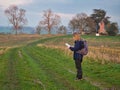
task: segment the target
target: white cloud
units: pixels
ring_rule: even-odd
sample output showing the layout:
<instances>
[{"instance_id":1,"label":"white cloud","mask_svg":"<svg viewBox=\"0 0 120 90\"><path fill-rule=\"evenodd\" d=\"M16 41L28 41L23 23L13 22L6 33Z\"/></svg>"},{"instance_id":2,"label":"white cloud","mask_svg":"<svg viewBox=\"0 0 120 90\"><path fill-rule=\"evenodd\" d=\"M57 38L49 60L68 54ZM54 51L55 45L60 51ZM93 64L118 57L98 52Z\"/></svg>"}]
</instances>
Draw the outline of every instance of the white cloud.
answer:
<instances>
[{"instance_id":1,"label":"white cloud","mask_svg":"<svg viewBox=\"0 0 120 90\"><path fill-rule=\"evenodd\" d=\"M10 6L11 5L25 5L30 3L34 0L0 0L0 8L4 9Z\"/></svg>"}]
</instances>

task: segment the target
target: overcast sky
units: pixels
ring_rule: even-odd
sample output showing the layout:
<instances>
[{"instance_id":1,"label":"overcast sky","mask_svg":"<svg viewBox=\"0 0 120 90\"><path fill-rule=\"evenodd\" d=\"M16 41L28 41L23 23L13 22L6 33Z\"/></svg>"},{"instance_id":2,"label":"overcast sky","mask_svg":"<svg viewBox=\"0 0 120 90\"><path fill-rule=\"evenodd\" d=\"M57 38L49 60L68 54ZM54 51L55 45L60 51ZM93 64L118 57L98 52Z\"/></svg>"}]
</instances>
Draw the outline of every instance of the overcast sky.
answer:
<instances>
[{"instance_id":1,"label":"overcast sky","mask_svg":"<svg viewBox=\"0 0 120 90\"><path fill-rule=\"evenodd\" d=\"M82 13L83 12L87 14L88 16L93 13L93 9L102 9L106 11L107 12L107 16L109 16L111 17L110 21L115 22L117 22L119 25L120 27L120 9L119 11L120 5L120 0L0 0L0 26L9 26L10 24L8 22L7 18L4 13L4 10L10 6L11 5L16 5L20 8L22 8L26 10L26 16L28 20L28 22L27 26L33 26L33 27L37 26L38 22L42 19L42 16L43 10L51 9L54 13L56 13L61 16L62 24L67 26L69 22L70 19L78 13Z\"/></svg>"}]
</instances>

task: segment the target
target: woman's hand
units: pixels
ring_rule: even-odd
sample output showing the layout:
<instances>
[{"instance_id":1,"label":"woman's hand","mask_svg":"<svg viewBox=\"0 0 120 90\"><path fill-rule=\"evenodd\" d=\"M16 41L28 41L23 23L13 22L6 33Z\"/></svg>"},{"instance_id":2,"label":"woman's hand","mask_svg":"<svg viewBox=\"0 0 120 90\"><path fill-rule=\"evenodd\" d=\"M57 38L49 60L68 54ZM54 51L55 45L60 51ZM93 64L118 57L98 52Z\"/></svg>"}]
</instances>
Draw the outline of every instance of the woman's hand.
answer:
<instances>
[{"instance_id":1,"label":"woman's hand","mask_svg":"<svg viewBox=\"0 0 120 90\"><path fill-rule=\"evenodd\" d=\"M70 45L67 43L64 44L69 48L70 48Z\"/></svg>"}]
</instances>

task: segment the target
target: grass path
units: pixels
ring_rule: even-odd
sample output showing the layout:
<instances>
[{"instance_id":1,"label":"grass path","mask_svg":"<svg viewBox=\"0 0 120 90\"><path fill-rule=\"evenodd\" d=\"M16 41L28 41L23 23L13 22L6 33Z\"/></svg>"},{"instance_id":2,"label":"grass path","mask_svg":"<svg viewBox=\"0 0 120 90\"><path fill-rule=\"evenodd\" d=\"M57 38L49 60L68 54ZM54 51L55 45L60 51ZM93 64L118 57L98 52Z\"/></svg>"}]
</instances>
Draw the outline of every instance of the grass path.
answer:
<instances>
[{"instance_id":1,"label":"grass path","mask_svg":"<svg viewBox=\"0 0 120 90\"><path fill-rule=\"evenodd\" d=\"M71 61L71 64L67 64L66 58L68 61L67 56L65 59L63 56L62 58L54 56L54 58L46 54L50 52L52 50L48 51L47 48L44 52L44 48L32 47L27 47L23 48L16 48L12 49L5 54L1 57L0 58L1 61L6 59L6 62L4 62L5 68L3 68L4 73L3 71L2 74L4 75L0 75L1 78L0 79L1 80L0 85L0 90L73 90L86 89L90 88L92 90L92 89L96 89L98 90L100 89L92 85L84 80L81 82L75 82L74 79L74 75L69 72L65 68L71 67L72 63ZM52 53L58 53L58 54L60 53L56 51ZM20 56L19 51L21 51L21 55ZM65 64L66 64L66 66L64 66ZM0 68L1 69L2 71L2 68ZM42 53L41 51L42 49Z\"/></svg>"},{"instance_id":2,"label":"grass path","mask_svg":"<svg viewBox=\"0 0 120 90\"><path fill-rule=\"evenodd\" d=\"M60 86L57 86L58 88L59 89L64 86L65 88L66 86L67 90L77 90L78 88L85 89L90 88L91 90L96 88L97 90L97 87L93 86L89 83L83 80L83 81L78 83L74 81L75 75L72 74L68 71L69 67L74 67L73 63L72 61L70 65L68 61L70 60L68 58L63 56L64 55L60 55L60 51L59 53L58 51L52 52L54 50L49 50L45 48L32 47L30 48L26 49L28 50L24 50L29 52L29 56L32 56L33 58L36 62L37 63L39 64L40 68L42 68L47 74L49 78L50 76L49 81L51 77L53 81L54 80L55 83L59 83L57 85L61 84L63 86L58 87ZM55 54L59 54L59 57L55 55Z\"/></svg>"}]
</instances>

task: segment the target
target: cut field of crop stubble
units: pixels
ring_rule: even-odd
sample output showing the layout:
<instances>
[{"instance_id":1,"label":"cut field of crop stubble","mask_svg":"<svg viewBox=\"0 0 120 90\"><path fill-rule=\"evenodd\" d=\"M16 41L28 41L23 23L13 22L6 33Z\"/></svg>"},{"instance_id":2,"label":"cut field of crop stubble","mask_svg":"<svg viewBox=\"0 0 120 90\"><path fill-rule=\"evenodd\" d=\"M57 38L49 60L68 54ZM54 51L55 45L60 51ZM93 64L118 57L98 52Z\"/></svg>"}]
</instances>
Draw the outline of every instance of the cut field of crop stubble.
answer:
<instances>
[{"instance_id":1,"label":"cut field of crop stubble","mask_svg":"<svg viewBox=\"0 0 120 90\"><path fill-rule=\"evenodd\" d=\"M116 36L116 40L114 39L111 40L111 37L109 40L109 37L106 37L104 38L108 40L106 42L103 37L103 40L102 38L100 39L99 37L99 40L93 38L92 36L91 40L89 36L89 38L84 37L84 39L86 39L88 43L89 52L87 56L88 58L92 58L93 60L101 62L103 64L109 62L120 63L120 48L119 44L120 46L120 41L119 39L120 37L118 37L118 40ZM41 43L37 45L40 46L42 46L40 45L52 48L57 48L63 50L64 50L65 54L70 55L70 57L72 53L66 48L65 44L66 42L72 45L73 45L73 41L71 37L67 37L63 38L55 38L46 42L42 44Z\"/></svg>"}]
</instances>

